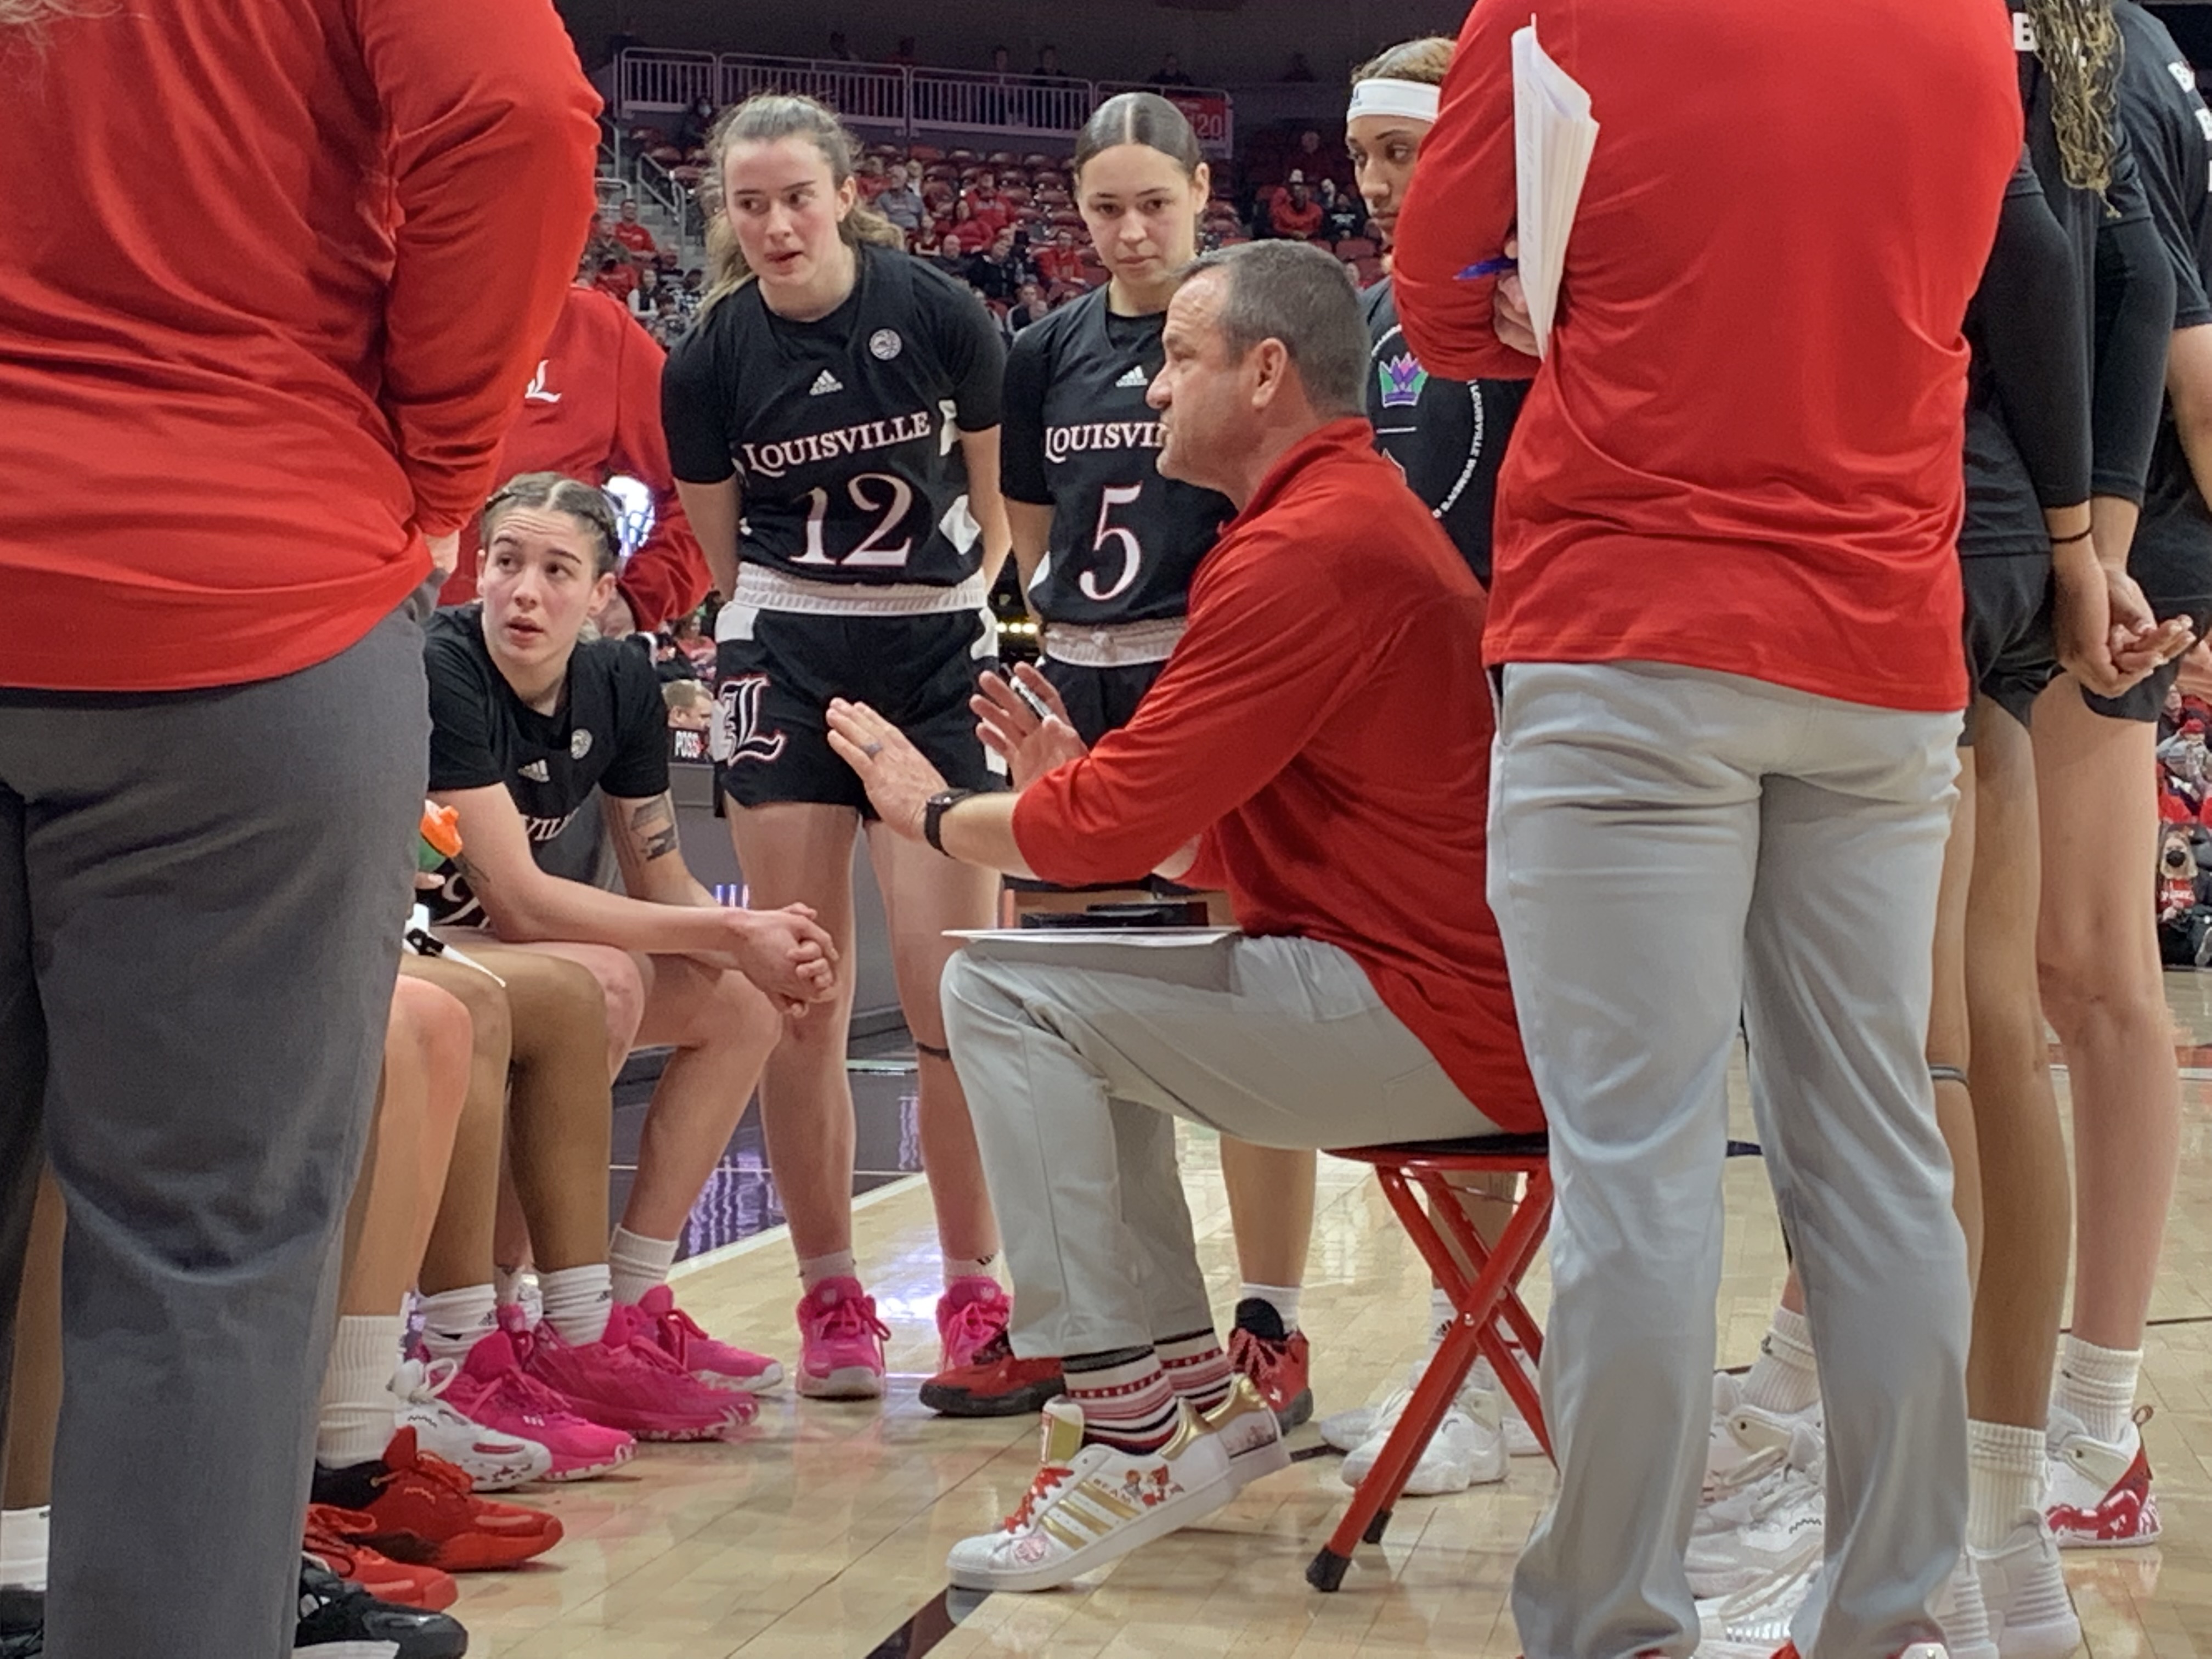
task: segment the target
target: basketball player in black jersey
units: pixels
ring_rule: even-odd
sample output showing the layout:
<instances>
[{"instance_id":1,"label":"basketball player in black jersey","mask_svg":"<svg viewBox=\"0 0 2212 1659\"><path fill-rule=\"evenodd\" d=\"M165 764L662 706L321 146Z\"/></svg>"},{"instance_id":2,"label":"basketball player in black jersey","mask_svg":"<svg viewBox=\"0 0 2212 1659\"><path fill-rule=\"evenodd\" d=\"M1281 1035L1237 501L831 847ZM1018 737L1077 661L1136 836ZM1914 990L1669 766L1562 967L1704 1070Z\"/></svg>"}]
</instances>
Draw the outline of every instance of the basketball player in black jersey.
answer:
<instances>
[{"instance_id":1,"label":"basketball player in black jersey","mask_svg":"<svg viewBox=\"0 0 2212 1659\"><path fill-rule=\"evenodd\" d=\"M1187 117L1154 93L1121 93L1100 106L1079 136L1073 164L1077 202L1109 281L1017 336L1006 367L1001 468L1012 542L1029 607L1042 625L1042 672L1085 744L1129 721L1182 634L1190 578L1235 509L1223 495L1159 476L1160 425L1146 392L1163 366L1164 316L1179 271L1196 256L1196 220L1207 198L1209 173ZM1297 1298L1311 1235L1315 1155L1223 1140L1223 1168L1244 1279L1229 1352L1289 1428L1312 1412L1306 1339L1296 1328ZM1056 1360L1025 1361L994 1348L980 1364L931 1379L923 1399L948 1415L996 1415L1035 1409L1060 1388ZM1135 872L1116 888L1072 892L1015 883L1021 908L1071 909L1160 890ZM1214 897L1215 920L1229 923L1225 898Z\"/></svg>"},{"instance_id":2,"label":"basketball player in black jersey","mask_svg":"<svg viewBox=\"0 0 2212 1659\"><path fill-rule=\"evenodd\" d=\"M824 741L824 706L838 696L892 710L954 787L988 788L996 781L967 707L980 671L995 665L997 635L984 599L1006 548L997 474L1003 349L996 325L969 291L896 247L899 234L857 200L851 140L828 110L805 98L764 94L726 112L709 142L710 295L664 376L664 418L679 492L721 590L714 751L738 857L757 905L811 904L847 955L853 950L852 842L869 809L858 779ZM937 988L951 930L993 921L997 879L868 825L869 848L885 902L902 1004L920 1053L920 1134L945 1258L946 1292L937 1310L947 1364L962 1364L1004 1330L1007 1301L989 1270L999 1243L959 1084L945 1051ZM799 1392L821 1398L872 1398L883 1393L882 1327L851 1255L850 1206L854 1129L845 1066L852 981L845 976L839 997L777 1048L761 1085L764 1125L805 1285Z\"/></svg>"},{"instance_id":3,"label":"basketball player in black jersey","mask_svg":"<svg viewBox=\"0 0 2212 1659\"><path fill-rule=\"evenodd\" d=\"M1498 467L1529 382L1495 380L1462 383L1435 377L1414 356L1398 325L1393 282L1388 276L1367 289L1363 301L1372 343L1367 404L1381 450L1398 464L1415 493L1427 503L1486 589L1490 582L1492 526ZM1393 46L1355 71L1346 135L1360 194L1388 246L1416 162L1420 140L1434 122L1438 95L1455 43L1446 37L1430 37Z\"/></svg>"}]
</instances>

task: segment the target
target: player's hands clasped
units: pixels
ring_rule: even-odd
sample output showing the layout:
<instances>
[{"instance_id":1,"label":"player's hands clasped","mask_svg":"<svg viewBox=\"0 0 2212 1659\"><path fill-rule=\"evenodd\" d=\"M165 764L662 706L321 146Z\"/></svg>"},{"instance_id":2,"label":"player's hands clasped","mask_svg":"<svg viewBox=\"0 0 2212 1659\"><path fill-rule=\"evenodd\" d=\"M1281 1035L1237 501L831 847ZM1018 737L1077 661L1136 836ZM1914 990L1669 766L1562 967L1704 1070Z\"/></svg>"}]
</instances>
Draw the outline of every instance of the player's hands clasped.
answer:
<instances>
[{"instance_id":1,"label":"player's hands clasped","mask_svg":"<svg viewBox=\"0 0 2212 1659\"><path fill-rule=\"evenodd\" d=\"M802 1016L811 1006L832 1000L836 993L838 954L830 934L818 924L811 907L796 903L772 910L729 910L733 940L728 952L732 964L790 1018Z\"/></svg>"}]
</instances>

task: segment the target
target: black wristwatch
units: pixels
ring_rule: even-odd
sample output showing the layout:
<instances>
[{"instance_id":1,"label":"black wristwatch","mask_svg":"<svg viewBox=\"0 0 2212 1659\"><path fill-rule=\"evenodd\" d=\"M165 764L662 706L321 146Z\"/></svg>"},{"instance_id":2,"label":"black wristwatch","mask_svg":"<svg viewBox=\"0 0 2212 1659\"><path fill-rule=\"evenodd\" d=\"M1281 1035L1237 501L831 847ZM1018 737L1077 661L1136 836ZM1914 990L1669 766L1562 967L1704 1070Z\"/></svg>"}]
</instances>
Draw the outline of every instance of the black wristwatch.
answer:
<instances>
[{"instance_id":1,"label":"black wristwatch","mask_svg":"<svg viewBox=\"0 0 2212 1659\"><path fill-rule=\"evenodd\" d=\"M923 827L924 838L931 847L941 854L945 852L941 838L943 815L954 805L981 792L971 789L948 789L932 796L926 804Z\"/></svg>"}]
</instances>

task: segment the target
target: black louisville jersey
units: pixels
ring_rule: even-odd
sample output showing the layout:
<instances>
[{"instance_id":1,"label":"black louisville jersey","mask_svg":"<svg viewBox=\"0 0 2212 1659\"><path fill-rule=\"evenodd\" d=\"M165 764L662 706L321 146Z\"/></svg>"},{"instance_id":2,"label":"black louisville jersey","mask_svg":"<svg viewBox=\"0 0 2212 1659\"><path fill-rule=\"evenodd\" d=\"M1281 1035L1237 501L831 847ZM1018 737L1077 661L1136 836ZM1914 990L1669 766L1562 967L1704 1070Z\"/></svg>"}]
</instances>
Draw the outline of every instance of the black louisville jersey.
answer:
<instances>
[{"instance_id":1,"label":"black louisville jersey","mask_svg":"<svg viewBox=\"0 0 2212 1659\"><path fill-rule=\"evenodd\" d=\"M2034 478L2012 430L1992 341L1993 308L2008 304L2005 282L2009 274L1994 258L1966 314L1964 331L1970 350L1964 458L1966 504L1957 545L1962 558L2051 553L2049 532ZM2034 167L2025 153L2007 191L2006 213L2050 213ZM2075 411L2045 407L2014 410L2015 418L2058 420ZM2085 410L2078 415L2086 428Z\"/></svg>"},{"instance_id":2,"label":"black louisville jersey","mask_svg":"<svg viewBox=\"0 0 2212 1659\"><path fill-rule=\"evenodd\" d=\"M1115 315L1103 288L1053 313L1015 337L1006 368L1001 487L1007 498L1054 509L1047 555L1030 588L1030 608L1046 622L1097 626L1182 616L1193 574L1235 509L1224 495L1159 476L1155 464L1161 441L1158 415L1146 404L1146 390L1163 366L1163 315Z\"/></svg>"},{"instance_id":3,"label":"black louisville jersey","mask_svg":"<svg viewBox=\"0 0 2212 1659\"><path fill-rule=\"evenodd\" d=\"M2212 325L2206 289L2212 265L2212 113L2197 92L2193 71L2164 27L2131 0L2114 6L2125 47L2119 104L2153 215L2166 247L2177 281L2176 329ZM2212 519L2193 476L2169 407L2165 411L2147 477L2144 509L2130 565L2154 600L2212 598Z\"/></svg>"},{"instance_id":4,"label":"black louisville jersey","mask_svg":"<svg viewBox=\"0 0 2212 1659\"><path fill-rule=\"evenodd\" d=\"M998 328L976 297L950 277L901 252L861 246L854 292L829 315L805 324L776 317L750 282L716 302L672 353L663 380L664 422L676 477L708 484L738 477L742 508L739 558L805 579L836 583L957 586L981 568L980 530L969 508L959 434L999 425L1004 356Z\"/></svg>"},{"instance_id":5,"label":"black louisville jersey","mask_svg":"<svg viewBox=\"0 0 2212 1659\"><path fill-rule=\"evenodd\" d=\"M575 647L562 698L551 714L541 714L520 700L502 676L483 641L480 604L435 611L426 628L424 655L432 722L428 787L433 794L504 785L521 817L540 866L550 868L545 851L559 838L597 787L617 799L650 799L669 789L665 705L647 655L622 642L601 640ZM440 889L423 896L435 921L480 926L482 910L461 875L448 865Z\"/></svg>"},{"instance_id":6,"label":"black louisville jersey","mask_svg":"<svg viewBox=\"0 0 2212 1659\"><path fill-rule=\"evenodd\" d=\"M1415 494L1426 503L1486 588L1491 580L1492 526L1497 478L1508 438L1527 395L1528 382L1492 380L1463 383L1431 377L1415 357L1399 325L1391 283L1386 277L1362 296L1371 344L1366 405L1380 450L1395 464Z\"/></svg>"}]
</instances>

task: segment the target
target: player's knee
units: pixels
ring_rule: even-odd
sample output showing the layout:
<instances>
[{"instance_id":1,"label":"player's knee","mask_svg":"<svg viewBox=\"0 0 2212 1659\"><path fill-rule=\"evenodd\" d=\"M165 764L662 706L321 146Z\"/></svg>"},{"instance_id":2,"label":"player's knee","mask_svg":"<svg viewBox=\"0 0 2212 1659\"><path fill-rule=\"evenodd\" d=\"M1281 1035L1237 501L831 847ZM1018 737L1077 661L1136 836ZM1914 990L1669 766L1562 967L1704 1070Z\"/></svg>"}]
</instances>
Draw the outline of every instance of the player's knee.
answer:
<instances>
[{"instance_id":1,"label":"player's knee","mask_svg":"<svg viewBox=\"0 0 2212 1659\"><path fill-rule=\"evenodd\" d=\"M527 967L509 975L509 994L515 1026L520 1030L571 1029L580 1024L602 1030L608 1023L608 998L599 978L582 964L562 958L547 957L532 958Z\"/></svg>"},{"instance_id":2,"label":"player's knee","mask_svg":"<svg viewBox=\"0 0 2212 1659\"><path fill-rule=\"evenodd\" d=\"M470 971L453 977L450 983L441 983L440 988L456 999L466 1012L475 1054L495 1058L503 1066L512 1053L513 1022L507 991L489 975Z\"/></svg>"},{"instance_id":3,"label":"player's knee","mask_svg":"<svg viewBox=\"0 0 2212 1659\"><path fill-rule=\"evenodd\" d=\"M710 1037L731 1048L761 1051L774 1045L784 1036L787 1024L769 996L738 973L726 971L719 976L713 995L709 1029ZM834 1023L824 1019L819 1023L825 1030Z\"/></svg>"},{"instance_id":4,"label":"player's knee","mask_svg":"<svg viewBox=\"0 0 2212 1659\"><path fill-rule=\"evenodd\" d=\"M596 959L589 970L599 987L605 1024L611 1047L617 1042L626 1049L632 1047L645 1013L647 991L637 965L626 956L606 953Z\"/></svg>"}]
</instances>

